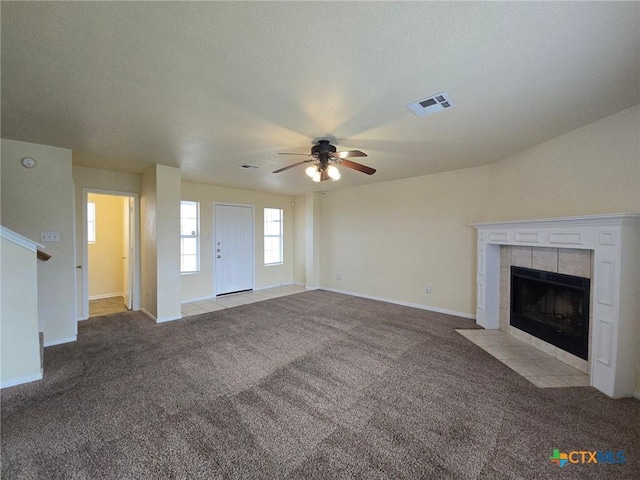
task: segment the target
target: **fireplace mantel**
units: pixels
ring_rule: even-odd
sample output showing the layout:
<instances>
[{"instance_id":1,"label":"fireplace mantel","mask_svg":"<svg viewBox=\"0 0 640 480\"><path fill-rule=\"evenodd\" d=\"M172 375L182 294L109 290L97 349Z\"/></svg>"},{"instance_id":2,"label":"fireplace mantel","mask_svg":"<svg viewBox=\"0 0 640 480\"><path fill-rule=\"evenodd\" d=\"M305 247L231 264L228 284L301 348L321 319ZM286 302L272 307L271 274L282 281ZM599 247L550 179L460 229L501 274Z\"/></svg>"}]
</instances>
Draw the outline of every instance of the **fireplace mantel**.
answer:
<instances>
[{"instance_id":1,"label":"fireplace mantel","mask_svg":"<svg viewBox=\"0 0 640 480\"><path fill-rule=\"evenodd\" d=\"M636 386L640 347L640 214L612 214L472 224L478 230L477 251L477 303L476 320L479 325L489 329L499 329L499 285L500 257L499 250L501 245L581 249L594 250L594 265L593 280L595 287L592 301L594 325L593 332L593 350L591 354L591 385L613 398L636 396L640 393L640 385Z\"/></svg>"}]
</instances>

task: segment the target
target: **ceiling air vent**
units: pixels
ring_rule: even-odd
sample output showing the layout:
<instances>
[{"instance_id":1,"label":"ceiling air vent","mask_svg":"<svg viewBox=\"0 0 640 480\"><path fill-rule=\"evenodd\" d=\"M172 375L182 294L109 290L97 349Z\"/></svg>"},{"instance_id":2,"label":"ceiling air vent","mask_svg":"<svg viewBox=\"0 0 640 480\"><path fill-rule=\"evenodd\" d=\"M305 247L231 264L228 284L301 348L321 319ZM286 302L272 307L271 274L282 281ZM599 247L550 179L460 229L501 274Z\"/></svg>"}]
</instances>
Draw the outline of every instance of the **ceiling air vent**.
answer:
<instances>
[{"instance_id":1,"label":"ceiling air vent","mask_svg":"<svg viewBox=\"0 0 640 480\"><path fill-rule=\"evenodd\" d=\"M455 105L450 99L446 92L441 92L431 96L406 105L408 109L414 113L419 117L423 117L437 112L446 109L454 107Z\"/></svg>"}]
</instances>

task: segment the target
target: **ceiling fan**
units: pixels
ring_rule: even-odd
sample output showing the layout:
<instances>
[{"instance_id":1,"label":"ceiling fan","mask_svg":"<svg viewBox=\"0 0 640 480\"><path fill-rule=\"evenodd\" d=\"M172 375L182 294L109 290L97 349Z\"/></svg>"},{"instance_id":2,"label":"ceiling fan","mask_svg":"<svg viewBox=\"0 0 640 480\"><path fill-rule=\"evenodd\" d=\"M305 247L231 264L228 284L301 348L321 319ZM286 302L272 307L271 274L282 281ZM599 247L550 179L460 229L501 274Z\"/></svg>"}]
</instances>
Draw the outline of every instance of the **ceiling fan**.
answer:
<instances>
[{"instance_id":1,"label":"ceiling fan","mask_svg":"<svg viewBox=\"0 0 640 480\"><path fill-rule=\"evenodd\" d=\"M370 167L348 160L348 157L367 157L365 153L358 150L345 151L337 152L335 146L331 145L329 140L324 139L319 141L312 148L310 154L294 153L280 153L280 155L307 155L313 157L311 158L276 170L272 173L278 173L306 163L315 162L314 164L309 166L305 171L315 182L325 181L330 179L334 181L339 179L341 175L337 168L333 163L362 172L369 175L375 174L376 170Z\"/></svg>"}]
</instances>

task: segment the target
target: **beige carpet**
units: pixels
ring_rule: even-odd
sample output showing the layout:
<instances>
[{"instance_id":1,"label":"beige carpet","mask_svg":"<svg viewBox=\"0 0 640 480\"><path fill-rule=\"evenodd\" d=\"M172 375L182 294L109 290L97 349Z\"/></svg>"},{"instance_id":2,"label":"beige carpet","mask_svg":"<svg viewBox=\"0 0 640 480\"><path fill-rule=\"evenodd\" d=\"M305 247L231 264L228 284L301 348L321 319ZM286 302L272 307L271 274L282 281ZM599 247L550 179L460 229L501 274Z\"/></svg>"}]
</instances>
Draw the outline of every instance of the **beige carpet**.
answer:
<instances>
[{"instance_id":1,"label":"beige carpet","mask_svg":"<svg viewBox=\"0 0 640 480\"><path fill-rule=\"evenodd\" d=\"M77 343L46 348L44 381L2 391L2 478L155 478L240 478L244 479L313 478L411 479L424 478L471 479L535 479L640 478L640 402L634 399L612 400L591 387L539 389L456 332L455 328L474 328L471 320L322 291L313 291L157 325L137 312L96 318L80 323ZM625 450L628 461L622 465L595 464L556 466L549 459L554 450Z\"/></svg>"}]
</instances>

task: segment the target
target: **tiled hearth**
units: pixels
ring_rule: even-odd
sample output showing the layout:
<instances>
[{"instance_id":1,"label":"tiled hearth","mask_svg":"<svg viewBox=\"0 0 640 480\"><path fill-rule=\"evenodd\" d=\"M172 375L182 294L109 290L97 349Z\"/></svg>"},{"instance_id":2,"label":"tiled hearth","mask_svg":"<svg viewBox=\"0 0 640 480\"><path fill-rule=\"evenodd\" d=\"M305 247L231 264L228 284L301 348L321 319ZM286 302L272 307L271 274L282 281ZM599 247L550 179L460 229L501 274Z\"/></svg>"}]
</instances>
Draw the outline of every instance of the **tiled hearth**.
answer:
<instances>
[{"instance_id":1,"label":"tiled hearth","mask_svg":"<svg viewBox=\"0 0 640 480\"><path fill-rule=\"evenodd\" d=\"M459 333L538 387L542 388L557 387L581 387L590 385L590 379L587 374L528 344L500 330L468 329L458 329Z\"/></svg>"}]
</instances>

